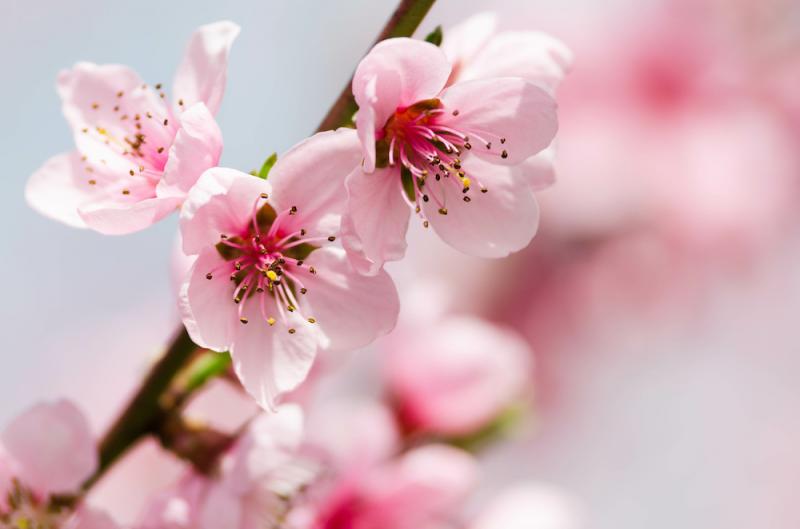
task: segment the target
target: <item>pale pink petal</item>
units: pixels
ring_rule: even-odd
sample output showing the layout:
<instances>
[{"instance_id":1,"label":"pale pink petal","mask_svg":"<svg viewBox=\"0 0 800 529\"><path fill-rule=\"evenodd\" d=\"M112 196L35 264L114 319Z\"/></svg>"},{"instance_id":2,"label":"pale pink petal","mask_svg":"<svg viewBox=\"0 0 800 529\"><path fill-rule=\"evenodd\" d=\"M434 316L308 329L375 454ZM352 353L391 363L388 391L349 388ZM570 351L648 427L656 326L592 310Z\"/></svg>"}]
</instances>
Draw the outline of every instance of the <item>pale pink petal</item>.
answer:
<instances>
[{"instance_id":1,"label":"pale pink petal","mask_svg":"<svg viewBox=\"0 0 800 529\"><path fill-rule=\"evenodd\" d=\"M455 248L467 254L480 257L497 258L506 256L527 246L536 233L539 219L539 207L527 183L514 175L514 168L494 165L474 157L463 160L463 169L488 190L483 194L474 183L469 195L472 201L464 203L460 187L447 183L440 186L448 214L443 215L438 212L439 206L432 201L423 202L423 209L432 227L443 240Z\"/></svg>"},{"instance_id":2,"label":"pale pink petal","mask_svg":"<svg viewBox=\"0 0 800 529\"><path fill-rule=\"evenodd\" d=\"M26 200L31 207L42 215L64 223L72 227L85 228L85 223L78 213L79 207L95 199L99 195L97 187L88 183L91 177L86 172L79 153L73 152L56 156L50 159L30 177L26 186L25 193Z\"/></svg>"},{"instance_id":3,"label":"pale pink petal","mask_svg":"<svg viewBox=\"0 0 800 529\"><path fill-rule=\"evenodd\" d=\"M306 377L312 365L321 341L318 330L315 326L302 319L296 312L286 313L285 320L276 314L274 306L269 309L277 321L274 325L269 325L262 316L257 303L253 302L248 304L243 313L248 320L248 324L238 324L234 341L230 350L235 371L246 391L265 409L274 409L278 396L297 387ZM288 333L289 328L296 330L293 334Z\"/></svg>"},{"instance_id":4,"label":"pale pink petal","mask_svg":"<svg viewBox=\"0 0 800 529\"><path fill-rule=\"evenodd\" d=\"M177 211L180 206L180 199L173 197L165 198L151 198L140 200L133 199L129 202L117 201L94 202L79 207L79 213L87 227L107 235L120 235L132 233L143 229L162 219L173 212Z\"/></svg>"},{"instance_id":5,"label":"pale pink petal","mask_svg":"<svg viewBox=\"0 0 800 529\"><path fill-rule=\"evenodd\" d=\"M183 198L197 181L204 171L216 166L221 155L223 143L221 131L213 117L203 103L196 103L180 115L180 127L172 145L169 150L169 156L165 166L163 176L157 187L157 196L162 197L174 196Z\"/></svg>"},{"instance_id":6,"label":"pale pink petal","mask_svg":"<svg viewBox=\"0 0 800 529\"><path fill-rule=\"evenodd\" d=\"M467 529L579 529L584 526L581 513L576 501L568 495L554 487L542 484L524 483L503 491L482 510Z\"/></svg>"},{"instance_id":7,"label":"pale pink petal","mask_svg":"<svg viewBox=\"0 0 800 529\"><path fill-rule=\"evenodd\" d=\"M555 147L552 143L550 146L537 154L527 159L518 165L512 167L512 171L516 178L522 179L528 183L532 191L539 191L547 188L553 185L556 181L555 158Z\"/></svg>"},{"instance_id":8,"label":"pale pink petal","mask_svg":"<svg viewBox=\"0 0 800 529\"><path fill-rule=\"evenodd\" d=\"M193 33L182 61L176 72L173 84L173 103L177 105L181 99L186 107L198 102L204 103L212 114L216 114L222 101L226 83L228 56L233 42L240 32L239 26L229 21L221 21L202 26Z\"/></svg>"},{"instance_id":9,"label":"pale pink petal","mask_svg":"<svg viewBox=\"0 0 800 529\"><path fill-rule=\"evenodd\" d=\"M445 30L441 48L453 66L448 85L463 79L461 73L464 68L468 68L471 62L487 44L495 32L497 24L497 15L493 12L484 12L473 15L455 26Z\"/></svg>"},{"instance_id":10,"label":"pale pink petal","mask_svg":"<svg viewBox=\"0 0 800 529\"><path fill-rule=\"evenodd\" d=\"M375 274L388 261L399 260L404 256L407 244L405 240L411 209L404 199L397 168L380 169L369 175L357 167L347 178L346 183L348 198L347 212L344 216L342 238L345 249L356 256L364 256L351 261L360 273Z\"/></svg>"},{"instance_id":11,"label":"pale pink petal","mask_svg":"<svg viewBox=\"0 0 800 529\"><path fill-rule=\"evenodd\" d=\"M64 399L53 403L38 404L16 418L7 426L0 439L7 453L16 463L19 478L25 485L42 494L53 492L58 493L75 492L97 467L98 459L95 443L86 418L73 404Z\"/></svg>"},{"instance_id":12,"label":"pale pink petal","mask_svg":"<svg viewBox=\"0 0 800 529\"><path fill-rule=\"evenodd\" d=\"M461 67L457 82L475 79L486 79L504 77L519 77L539 86L554 94L558 86L570 69L574 58L570 49L560 40L541 32L527 31L523 32L503 32L490 39L474 57Z\"/></svg>"},{"instance_id":13,"label":"pale pink petal","mask_svg":"<svg viewBox=\"0 0 800 529\"><path fill-rule=\"evenodd\" d=\"M308 290L307 294L301 298L301 303L307 306L310 313L330 341L328 349L334 351L351 351L365 346L393 329L399 312L399 299L393 281L385 271L381 270L373 276L361 275L352 268L344 251L337 248L323 248L311 253L306 262L317 270L317 274L304 274L303 281Z\"/></svg>"},{"instance_id":14,"label":"pale pink petal","mask_svg":"<svg viewBox=\"0 0 800 529\"><path fill-rule=\"evenodd\" d=\"M105 512L86 506L82 506L77 511L66 523L63 529L118 529L119 525Z\"/></svg>"},{"instance_id":15,"label":"pale pink petal","mask_svg":"<svg viewBox=\"0 0 800 529\"><path fill-rule=\"evenodd\" d=\"M382 128L397 108L412 105L418 101L436 97L445 85L450 73L450 66L444 54L435 46L427 42L403 38L392 38L378 43L359 64L354 75L352 85L354 97L359 108L357 119L357 127L365 152L365 170L370 173L374 168L374 149L375 131Z\"/></svg>"},{"instance_id":16,"label":"pale pink petal","mask_svg":"<svg viewBox=\"0 0 800 529\"><path fill-rule=\"evenodd\" d=\"M360 164L362 154L356 132L351 129L342 129L319 133L299 143L279 158L269 174L269 181L272 186L271 202L277 211L297 207L300 214L285 220L287 231L304 228L311 234L330 235L338 232L341 216L348 200L344 187L345 178Z\"/></svg>"},{"instance_id":17,"label":"pale pink petal","mask_svg":"<svg viewBox=\"0 0 800 529\"><path fill-rule=\"evenodd\" d=\"M199 345L217 351L226 351L233 339L236 326L240 324L236 307L233 303L234 286L226 272L215 273L225 262L214 247L209 247L199 255L181 289L179 305L183 322L193 341ZM208 273L212 273L212 280L207 279Z\"/></svg>"},{"instance_id":18,"label":"pale pink petal","mask_svg":"<svg viewBox=\"0 0 800 529\"><path fill-rule=\"evenodd\" d=\"M212 483L200 509L198 524L198 529L219 529L223 528L240 529L243 515L242 508L242 499L235 492L224 486L218 483Z\"/></svg>"},{"instance_id":19,"label":"pale pink petal","mask_svg":"<svg viewBox=\"0 0 800 529\"><path fill-rule=\"evenodd\" d=\"M453 317L440 321L425 322L423 327L406 328L401 334L394 333L389 337L384 366L384 376L406 422L414 428L445 435L465 435L476 431L497 417L523 395L526 386L531 380L532 352L526 343L514 333L475 318L465 317Z\"/></svg>"},{"instance_id":20,"label":"pale pink petal","mask_svg":"<svg viewBox=\"0 0 800 529\"><path fill-rule=\"evenodd\" d=\"M135 526L139 529L196 529L201 508L205 501L211 482L205 477L190 471L174 486L150 499Z\"/></svg>"},{"instance_id":21,"label":"pale pink petal","mask_svg":"<svg viewBox=\"0 0 800 529\"><path fill-rule=\"evenodd\" d=\"M473 146L471 154L486 158L497 164L515 165L546 148L552 141L558 128L555 100L535 84L516 78L497 78L493 79L460 82L446 89L442 94L441 98L446 108L459 111L456 117L450 112L443 114L446 124L469 135ZM491 142L491 149L487 148L478 138ZM499 156L503 150L507 153L506 159ZM505 143L501 143L500 138L505 139Z\"/></svg>"},{"instance_id":22,"label":"pale pink petal","mask_svg":"<svg viewBox=\"0 0 800 529\"><path fill-rule=\"evenodd\" d=\"M58 92L62 100L63 113L76 135L83 134L82 129L87 128L103 127L109 135L120 140L134 130L133 117L136 112L144 116L147 111L153 116L152 120L160 121L170 116L168 109L156 91L143 88L144 83L137 73L126 66L113 64L101 65L85 62L79 62L70 70L63 70L59 75L57 85ZM127 114L128 118L124 120L120 118Z\"/></svg>"},{"instance_id":23,"label":"pale pink petal","mask_svg":"<svg viewBox=\"0 0 800 529\"><path fill-rule=\"evenodd\" d=\"M386 460L396 452L399 446L399 433L391 413L384 405L372 400L346 400L338 399L334 401L327 401L318 406L312 408L306 429L305 442L309 448L324 459L325 463L333 466L343 473L355 467L366 468Z\"/></svg>"},{"instance_id":24,"label":"pale pink petal","mask_svg":"<svg viewBox=\"0 0 800 529\"><path fill-rule=\"evenodd\" d=\"M267 181L233 169L216 167L206 171L189 193L181 209L180 226L184 252L188 255L198 254L204 249L219 242L221 234L229 235L236 234L246 225L251 217L254 205L261 193L271 194L271 186Z\"/></svg>"}]
</instances>

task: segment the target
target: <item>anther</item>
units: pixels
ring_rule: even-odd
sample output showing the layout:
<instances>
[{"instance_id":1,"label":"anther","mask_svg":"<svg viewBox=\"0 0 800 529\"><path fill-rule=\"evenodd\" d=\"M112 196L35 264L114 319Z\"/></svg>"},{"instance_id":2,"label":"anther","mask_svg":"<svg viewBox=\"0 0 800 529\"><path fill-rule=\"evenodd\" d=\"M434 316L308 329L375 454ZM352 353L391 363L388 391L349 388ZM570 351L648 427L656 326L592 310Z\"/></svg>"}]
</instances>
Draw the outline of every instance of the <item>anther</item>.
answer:
<instances>
[{"instance_id":1,"label":"anther","mask_svg":"<svg viewBox=\"0 0 800 529\"><path fill-rule=\"evenodd\" d=\"M312 317L311 317L307 319L308 322L312 324L316 323L316 319Z\"/></svg>"},{"instance_id":2,"label":"anther","mask_svg":"<svg viewBox=\"0 0 800 529\"><path fill-rule=\"evenodd\" d=\"M304 262L303 260L299 260L296 262L296 266L301 267L303 266Z\"/></svg>"},{"instance_id":3,"label":"anther","mask_svg":"<svg viewBox=\"0 0 800 529\"><path fill-rule=\"evenodd\" d=\"M429 199L428 195L423 195L422 198L424 202L428 202L429 200ZM438 181L438 178L437 179Z\"/></svg>"},{"instance_id":4,"label":"anther","mask_svg":"<svg viewBox=\"0 0 800 529\"><path fill-rule=\"evenodd\" d=\"M278 275L275 271L271 270L267 270L265 275L269 280L273 282L277 281L278 277Z\"/></svg>"},{"instance_id":5,"label":"anther","mask_svg":"<svg viewBox=\"0 0 800 529\"><path fill-rule=\"evenodd\" d=\"M470 150L472 147L470 143L468 142L467 141L464 145L464 147L465 149Z\"/></svg>"},{"instance_id":6,"label":"anther","mask_svg":"<svg viewBox=\"0 0 800 529\"><path fill-rule=\"evenodd\" d=\"M452 115L454 116L458 116L460 112L456 109L457 110L453 110Z\"/></svg>"},{"instance_id":7,"label":"anther","mask_svg":"<svg viewBox=\"0 0 800 529\"><path fill-rule=\"evenodd\" d=\"M296 332L297 331L293 328L289 328L288 330L289 334L295 334Z\"/></svg>"},{"instance_id":8,"label":"anther","mask_svg":"<svg viewBox=\"0 0 800 529\"><path fill-rule=\"evenodd\" d=\"M306 231L305 229L301 229L300 231L300 235L303 236L305 236L307 232Z\"/></svg>"},{"instance_id":9,"label":"anther","mask_svg":"<svg viewBox=\"0 0 800 529\"><path fill-rule=\"evenodd\" d=\"M240 318L240 322L243 324L247 324L249 320L245 317L241 317L243 318Z\"/></svg>"},{"instance_id":10,"label":"anther","mask_svg":"<svg viewBox=\"0 0 800 529\"><path fill-rule=\"evenodd\" d=\"M503 137L499 139L501 144L505 144L506 140L507 139Z\"/></svg>"},{"instance_id":11,"label":"anther","mask_svg":"<svg viewBox=\"0 0 800 529\"><path fill-rule=\"evenodd\" d=\"M240 271L242 267L241 266L241 262L238 261L234 263L234 268L238 271Z\"/></svg>"},{"instance_id":12,"label":"anther","mask_svg":"<svg viewBox=\"0 0 800 529\"><path fill-rule=\"evenodd\" d=\"M443 215L447 215L448 212L446 208L443 207L438 210L439 215L440 214Z\"/></svg>"},{"instance_id":13,"label":"anther","mask_svg":"<svg viewBox=\"0 0 800 529\"><path fill-rule=\"evenodd\" d=\"M87 182L91 185L96 185L96 180L92 179L91 179Z\"/></svg>"},{"instance_id":14,"label":"anther","mask_svg":"<svg viewBox=\"0 0 800 529\"><path fill-rule=\"evenodd\" d=\"M334 236L330 236L327 238L329 242L334 242L336 239L336 237Z\"/></svg>"},{"instance_id":15,"label":"anther","mask_svg":"<svg viewBox=\"0 0 800 529\"><path fill-rule=\"evenodd\" d=\"M165 126L169 125L168 124L168 119L164 119L163 124Z\"/></svg>"},{"instance_id":16,"label":"anther","mask_svg":"<svg viewBox=\"0 0 800 529\"><path fill-rule=\"evenodd\" d=\"M272 317L268 317L267 320L266 320L269 325L272 326L276 323L276 320Z\"/></svg>"},{"instance_id":17,"label":"anther","mask_svg":"<svg viewBox=\"0 0 800 529\"><path fill-rule=\"evenodd\" d=\"M227 235L223 234L220 234L220 239L223 239L224 240L228 238Z\"/></svg>"},{"instance_id":18,"label":"anther","mask_svg":"<svg viewBox=\"0 0 800 529\"><path fill-rule=\"evenodd\" d=\"M92 103L91 108L97 110L99 108L99 104L97 103Z\"/></svg>"},{"instance_id":19,"label":"anther","mask_svg":"<svg viewBox=\"0 0 800 529\"><path fill-rule=\"evenodd\" d=\"M157 83L155 86L156 91L157 90L160 90L162 88L162 84L161 83Z\"/></svg>"},{"instance_id":20,"label":"anther","mask_svg":"<svg viewBox=\"0 0 800 529\"><path fill-rule=\"evenodd\" d=\"M293 312L295 311L295 307L291 305L287 305L287 309L289 312Z\"/></svg>"},{"instance_id":21,"label":"anther","mask_svg":"<svg viewBox=\"0 0 800 529\"><path fill-rule=\"evenodd\" d=\"M207 280L212 280L213 278L213 277L212 273L208 272L210 273L207 273L205 277L206 277Z\"/></svg>"},{"instance_id":22,"label":"anther","mask_svg":"<svg viewBox=\"0 0 800 529\"><path fill-rule=\"evenodd\" d=\"M289 214L292 215L296 214L297 212L297 208L296 206L292 206L289 211Z\"/></svg>"},{"instance_id":23,"label":"anther","mask_svg":"<svg viewBox=\"0 0 800 529\"><path fill-rule=\"evenodd\" d=\"M508 152L505 150L504 149L501 153L501 158L505 159L508 158Z\"/></svg>"},{"instance_id":24,"label":"anther","mask_svg":"<svg viewBox=\"0 0 800 529\"><path fill-rule=\"evenodd\" d=\"M162 152L166 149L163 147L159 147L157 150L157 151L159 154L164 153Z\"/></svg>"},{"instance_id":25,"label":"anther","mask_svg":"<svg viewBox=\"0 0 800 529\"><path fill-rule=\"evenodd\" d=\"M183 99L179 99L178 102L179 106L183 106L184 104L184 103Z\"/></svg>"},{"instance_id":26,"label":"anther","mask_svg":"<svg viewBox=\"0 0 800 529\"><path fill-rule=\"evenodd\" d=\"M487 193L488 191L488 189L486 188L481 188L481 193Z\"/></svg>"},{"instance_id":27,"label":"anther","mask_svg":"<svg viewBox=\"0 0 800 529\"><path fill-rule=\"evenodd\" d=\"M304 295L305 294L307 293L307 289L303 287L304 288L300 288L300 293Z\"/></svg>"},{"instance_id":28,"label":"anther","mask_svg":"<svg viewBox=\"0 0 800 529\"><path fill-rule=\"evenodd\" d=\"M464 196L463 199L464 202L470 202L471 200L472 199L468 196Z\"/></svg>"},{"instance_id":29,"label":"anther","mask_svg":"<svg viewBox=\"0 0 800 529\"><path fill-rule=\"evenodd\" d=\"M127 189L123 189L122 192L123 195L128 195L130 194L130 190Z\"/></svg>"},{"instance_id":30,"label":"anther","mask_svg":"<svg viewBox=\"0 0 800 529\"><path fill-rule=\"evenodd\" d=\"M429 221L425 220L423 223L424 228L428 228L429 226Z\"/></svg>"},{"instance_id":31,"label":"anther","mask_svg":"<svg viewBox=\"0 0 800 529\"><path fill-rule=\"evenodd\" d=\"M316 269L314 267L310 267L309 270L309 272L313 275L317 274L316 273Z\"/></svg>"},{"instance_id":32,"label":"anther","mask_svg":"<svg viewBox=\"0 0 800 529\"><path fill-rule=\"evenodd\" d=\"M268 199L268 194L266 193L261 193L260 196L260 198L265 200Z\"/></svg>"},{"instance_id":33,"label":"anther","mask_svg":"<svg viewBox=\"0 0 800 529\"><path fill-rule=\"evenodd\" d=\"M492 146L492 143L491 142L487 142L486 145L487 150L490 150Z\"/></svg>"},{"instance_id":34,"label":"anther","mask_svg":"<svg viewBox=\"0 0 800 529\"><path fill-rule=\"evenodd\" d=\"M132 170L129 170L129 172L130 176L134 176L135 174L134 170L130 169Z\"/></svg>"}]
</instances>

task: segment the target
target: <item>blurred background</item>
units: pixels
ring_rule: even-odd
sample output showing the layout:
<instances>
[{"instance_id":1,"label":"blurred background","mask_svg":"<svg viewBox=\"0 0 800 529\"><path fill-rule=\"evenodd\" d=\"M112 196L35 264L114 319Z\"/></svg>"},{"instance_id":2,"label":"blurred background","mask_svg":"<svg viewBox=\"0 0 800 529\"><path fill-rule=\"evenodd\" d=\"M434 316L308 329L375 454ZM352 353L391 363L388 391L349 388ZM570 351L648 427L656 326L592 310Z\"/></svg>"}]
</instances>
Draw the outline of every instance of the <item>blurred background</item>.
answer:
<instances>
[{"instance_id":1,"label":"blurred background","mask_svg":"<svg viewBox=\"0 0 800 529\"><path fill-rule=\"evenodd\" d=\"M535 427L483 454L487 492L500 482L526 478L551 483L568 492L581 506L588 527L603 529L742 528L795 528L800 526L800 383L800 234L797 229L800 164L800 3L790 0L438 1L419 32L424 35L439 23L446 29L482 10L497 11L500 29L542 30L561 38L576 53L575 65L560 90L561 128L557 142L557 185L541 193L541 231L528 249L506 260L489 262L461 256L413 224L407 260L390 267L402 291L427 284L432 305L444 297L461 311L520 331L534 350ZM147 81L169 83L190 33L197 25L225 18L243 26L231 54L228 87L218 120L226 138L222 164L246 170L256 168L271 151L281 152L313 131L395 5L388 0L221 3L208 1L108 3L97 0L1 0L0 59L5 74L0 96L6 103L0 153L5 168L0 190L0 218L6 234L0 260L3 299L0 306L4 367L0 372L0 424L38 399L71 396L83 405L100 433L177 325L171 261L175 248L175 217L139 234L116 238L70 229L35 214L23 201L27 177L51 155L70 149L72 144L54 87L56 72L80 60L129 64ZM359 354L341 376L368 384L380 347Z\"/></svg>"}]
</instances>

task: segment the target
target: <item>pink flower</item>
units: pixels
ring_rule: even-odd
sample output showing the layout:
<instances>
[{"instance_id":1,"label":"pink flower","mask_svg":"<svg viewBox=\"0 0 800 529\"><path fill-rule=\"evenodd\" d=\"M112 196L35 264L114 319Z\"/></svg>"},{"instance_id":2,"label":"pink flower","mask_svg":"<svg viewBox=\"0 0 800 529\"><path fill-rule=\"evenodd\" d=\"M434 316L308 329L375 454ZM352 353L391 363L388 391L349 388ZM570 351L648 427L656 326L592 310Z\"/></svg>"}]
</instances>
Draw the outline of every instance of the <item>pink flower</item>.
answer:
<instances>
[{"instance_id":1,"label":"pink flower","mask_svg":"<svg viewBox=\"0 0 800 529\"><path fill-rule=\"evenodd\" d=\"M458 449L443 445L427 445L410 451L393 460L386 461L357 473L346 474L328 486L322 495L320 489L311 489L309 502L290 513L288 526L294 529L421 529L437 527L453 518L458 507L475 483L477 473L476 464L469 454Z\"/></svg>"},{"instance_id":2,"label":"pink flower","mask_svg":"<svg viewBox=\"0 0 800 529\"><path fill-rule=\"evenodd\" d=\"M74 135L76 150L50 159L30 178L26 190L27 203L42 214L75 227L87 227L105 234L124 234L143 229L166 216L180 206L188 191L204 170L217 165L222 149L222 136L213 116L218 110L225 87L228 52L239 31L239 27L230 22L219 22L198 28L193 35L182 63L176 72L172 106L167 103L160 84L149 88L131 68L120 65L99 65L82 62L58 76L58 91L63 103L63 111Z\"/></svg>"},{"instance_id":3,"label":"pink flower","mask_svg":"<svg viewBox=\"0 0 800 529\"><path fill-rule=\"evenodd\" d=\"M554 487L533 483L521 483L503 491L486 506L481 511L469 526L469 529L578 529L584 526L580 512L575 500Z\"/></svg>"},{"instance_id":4,"label":"pink flower","mask_svg":"<svg viewBox=\"0 0 800 529\"><path fill-rule=\"evenodd\" d=\"M330 245L336 239L344 197L336 175L343 175L358 163L357 137L351 129L314 135L289 151L273 167L268 181L230 169L215 168L206 172L191 191L181 214L181 230L185 254L199 255L181 291L182 318L193 340L201 346L218 351L230 350L236 372L245 388L263 406L272 407L278 395L291 390L304 380L319 349L342 351L362 347L393 328L399 307L395 286L386 273L364 278L351 269L343 250Z\"/></svg>"},{"instance_id":5,"label":"pink flower","mask_svg":"<svg viewBox=\"0 0 800 529\"><path fill-rule=\"evenodd\" d=\"M402 326L385 341L384 376L406 428L446 435L465 435L476 431L497 417L523 395L526 387L530 384L532 371L532 352L523 339L510 330L502 329L480 319L464 316L451 316Z\"/></svg>"},{"instance_id":6,"label":"pink flower","mask_svg":"<svg viewBox=\"0 0 800 529\"><path fill-rule=\"evenodd\" d=\"M364 273L374 273L385 262L403 257L410 210L414 209L449 244L466 253L484 257L502 257L527 245L537 230L538 210L534 196L524 180L511 169L548 146L557 132L556 103L546 91L521 78L495 78L465 81L446 86L452 70L445 54L433 44L404 38L382 41L360 63L353 79L353 91L358 104L357 127L364 155L363 167L357 167L347 178L348 204L343 223L343 242L355 265Z\"/></svg>"},{"instance_id":7,"label":"pink flower","mask_svg":"<svg viewBox=\"0 0 800 529\"><path fill-rule=\"evenodd\" d=\"M446 30L441 48L453 66L448 84L476 79L487 79L499 77L519 77L537 85L554 95L573 63L573 54L565 44L550 35L536 31L496 31L497 18L494 13L487 12L475 15L456 26ZM553 184L555 180L554 157L554 144L513 168L522 177L528 180L533 191L539 191Z\"/></svg>"},{"instance_id":8,"label":"pink flower","mask_svg":"<svg viewBox=\"0 0 800 529\"><path fill-rule=\"evenodd\" d=\"M262 414L253 421L243 436L223 458L217 472L209 477L190 472L171 489L156 497L147 508L139 524L140 529L253 529L271 526L287 508L285 498L294 494L299 486L313 475L294 460L302 438L303 414L297 405L282 405L273 414Z\"/></svg>"},{"instance_id":9,"label":"pink flower","mask_svg":"<svg viewBox=\"0 0 800 529\"><path fill-rule=\"evenodd\" d=\"M75 513L57 502L51 502L52 496L76 494L82 484L96 469L98 460L93 437L86 419L74 405L67 401L62 400L51 404L38 404L16 418L4 430L0 439L0 527L40 527L47 529L62 527L73 529L108 529L117 527L105 514L80 506Z\"/></svg>"}]
</instances>

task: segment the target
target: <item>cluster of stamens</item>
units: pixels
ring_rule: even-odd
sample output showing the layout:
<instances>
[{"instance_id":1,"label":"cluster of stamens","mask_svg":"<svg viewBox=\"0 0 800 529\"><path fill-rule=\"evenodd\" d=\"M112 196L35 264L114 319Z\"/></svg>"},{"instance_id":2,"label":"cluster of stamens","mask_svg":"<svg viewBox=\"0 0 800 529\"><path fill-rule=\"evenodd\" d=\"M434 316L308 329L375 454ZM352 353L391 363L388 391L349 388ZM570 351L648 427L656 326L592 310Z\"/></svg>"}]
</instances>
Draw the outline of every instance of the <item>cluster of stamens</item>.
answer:
<instances>
[{"instance_id":1,"label":"cluster of stamens","mask_svg":"<svg viewBox=\"0 0 800 529\"><path fill-rule=\"evenodd\" d=\"M226 262L206 274L206 279L212 280L220 274L226 274L233 284L232 302L238 306L239 321L243 324L248 324L249 320L244 314L244 307L251 303L258 303L262 321L271 326L280 321L286 325L290 334L295 334L297 329L290 325L288 314L295 313L312 325L318 321L310 315L302 314L298 298L309 291L303 280L318 273L315 267L304 264L304 259L320 245L336 241L336 236L310 236L305 229L286 229L289 219L298 213L296 205L277 213L267 201L268 195L263 193L255 200L250 221L240 234L222 234L216 248Z\"/></svg>"},{"instance_id":2,"label":"cluster of stamens","mask_svg":"<svg viewBox=\"0 0 800 529\"><path fill-rule=\"evenodd\" d=\"M104 158L90 161L86 155L82 156L89 186L101 186L111 195L122 195L140 199L154 196L154 189L160 178L167 160L169 148L177 132L176 121L167 105L154 105L146 110L136 103L153 97L150 86L144 84L130 92L120 91L109 95L108 100L91 102L87 115L98 114L97 121L82 128L82 133L103 144L113 153L128 161L123 166ZM161 89L161 84L156 84L155 90L161 100L167 96ZM179 99L179 107L183 110L183 102Z\"/></svg>"},{"instance_id":3,"label":"cluster of stamens","mask_svg":"<svg viewBox=\"0 0 800 529\"><path fill-rule=\"evenodd\" d=\"M0 528L19 529L57 529L63 527L64 522L69 515L72 499L67 497L62 498L53 497L45 501L21 484L17 479L13 479L5 498L5 506L0 501Z\"/></svg>"},{"instance_id":4,"label":"cluster of stamens","mask_svg":"<svg viewBox=\"0 0 800 529\"><path fill-rule=\"evenodd\" d=\"M408 198L415 210L423 219L426 228L429 224L422 213L421 202L433 201L442 216L448 213L443 185L455 185L463 195L463 202L471 203L470 191L476 187L485 194L489 191L477 175L468 175L462 165L462 157L473 148L473 142L483 146L487 153L504 159L508 157L505 137L479 130L457 130L446 123L446 111L439 99L432 99L419 102L407 108L399 109L388 120L383 130L384 135L376 144L378 167L400 166ZM453 110L450 115L457 117L460 110Z\"/></svg>"}]
</instances>

